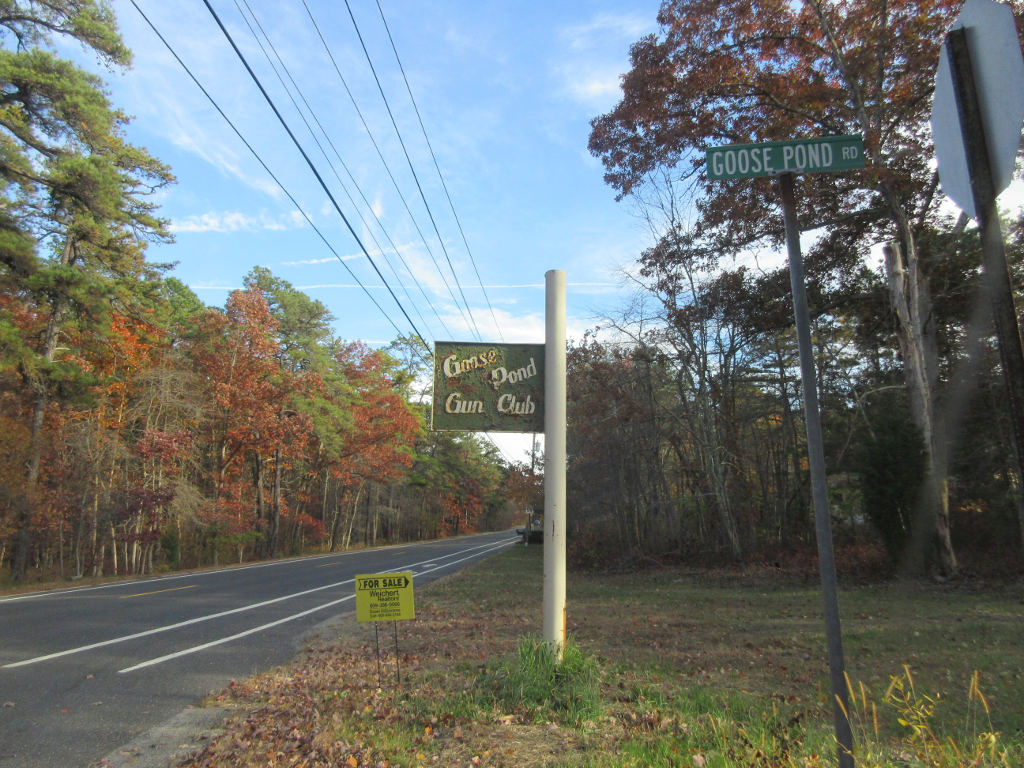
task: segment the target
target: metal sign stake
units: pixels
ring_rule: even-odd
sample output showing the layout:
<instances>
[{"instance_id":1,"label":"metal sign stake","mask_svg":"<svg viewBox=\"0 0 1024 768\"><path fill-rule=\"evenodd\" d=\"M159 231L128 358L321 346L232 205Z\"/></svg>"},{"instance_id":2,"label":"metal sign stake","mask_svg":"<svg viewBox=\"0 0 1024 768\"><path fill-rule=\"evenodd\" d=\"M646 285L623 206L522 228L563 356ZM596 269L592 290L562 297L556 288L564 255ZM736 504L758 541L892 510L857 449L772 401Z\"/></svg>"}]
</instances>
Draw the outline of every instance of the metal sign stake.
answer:
<instances>
[{"instance_id":1,"label":"metal sign stake","mask_svg":"<svg viewBox=\"0 0 1024 768\"><path fill-rule=\"evenodd\" d=\"M828 494L820 414L817 394L809 311L801 253L794 190L794 174L786 173L779 176L793 298L795 325L797 331L812 491L824 610L834 718L840 768L853 768L853 740L851 726L847 716L849 705L843 655L833 544L828 504Z\"/></svg>"},{"instance_id":2,"label":"metal sign stake","mask_svg":"<svg viewBox=\"0 0 1024 768\"><path fill-rule=\"evenodd\" d=\"M375 630L375 645L377 670L378 686L379 689L381 686L381 674L380 659L379 636L379 622L374 622Z\"/></svg>"},{"instance_id":3,"label":"metal sign stake","mask_svg":"<svg viewBox=\"0 0 1024 768\"><path fill-rule=\"evenodd\" d=\"M397 628L397 621L393 621L395 648L396 674L397 685L401 685L400 668L400 661Z\"/></svg>"}]
</instances>

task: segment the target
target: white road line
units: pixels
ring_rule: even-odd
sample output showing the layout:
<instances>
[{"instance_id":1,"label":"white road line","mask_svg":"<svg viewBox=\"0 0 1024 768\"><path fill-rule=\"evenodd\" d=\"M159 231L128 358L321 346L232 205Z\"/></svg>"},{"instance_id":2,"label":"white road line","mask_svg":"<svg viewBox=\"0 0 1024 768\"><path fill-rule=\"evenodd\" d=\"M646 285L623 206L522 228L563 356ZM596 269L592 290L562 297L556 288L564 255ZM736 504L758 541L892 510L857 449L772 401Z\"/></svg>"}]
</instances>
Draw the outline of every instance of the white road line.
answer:
<instances>
[{"instance_id":1,"label":"white road line","mask_svg":"<svg viewBox=\"0 0 1024 768\"><path fill-rule=\"evenodd\" d=\"M230 636L189 648L138 664L134 666L120 670L119 674L130 672L204 650L208 648L235 640L305 616L346 601L354 599L355 595L351 595L322 605Z\"/></svg>"},{"instance_id":2,"label":"white road line","mask_svg":"<svg viewBox=\"0 0 1024 768\"><path fill-rule=\"evenodd\" d=\"M302 617L349 600L354 599L354 594L322 605L236 634L149 660L118 671L118 674L124 674L188 655L247 636ZM487 552L468 556L452 562L441 565L419 574L442 569ZM489 549L496 549L507 546L517 540L512 540L494 545ZM406 568L415 566L403 566Z\"/></svg>"},{"instance_id":3,"label":"white road line","mask_svg":"<svg viewBox=\"0 0 1024 768\"><path fill-rule=\"evenodd\" d=\"M167 580L172 580L201 577L236 572L249 569L306 562L333 556L356 554L356 551L345 553L335 553L324 555L254 564L193 573L167 576L138 580L122 581L95 586L63 589L39 592L0 599L0 604L28 599L78 594L90 591L109 589L118 587L137 588L141 585L148 585Z\"/></svg>"},{"instance_id":4,"label":"white road line","mask_svg":"<svg viewBox=\"0 0 1024 768\"><path fill-rule=\"evenodd\" d=\"M91 591L125 587L137 587L141 584L150 584L162 581L189 578L197 578L214 575L229 574L248 569L304 563L331 557L338 558L370 552L385 552L407 548L438 544L451 543L454 539L439 539L431 541L418 542L401 545L343 552L338 552L277 561L258 563L242 566L234 566L186 574L181 574L126 581L122 581L87 587L75 587L58 590L48 590L13 596L0 598L0 604L23 600L76 594Z\"/></svg>"},{"instance_id":5,"label":"white road line","mask_svg":"<svg viewBox=\"0 0 1024 768\"><path fill-rule=\"evenodd\" d=\"M97 648L128 641L164 632L242 612L252 610L283 601L351 583L355 580L353 578L342 581L252 604L151 629L140 632L45 655L3 665L3 669L19 667L90 650ZM431 562L438 559L446 559L462 553L458 552L441 558L434 558L425 562ZM465 550L471 552L493 545L488 544ZM413 564L404 568L415 567L419 564Z\"/></svg>"}]
</instances>

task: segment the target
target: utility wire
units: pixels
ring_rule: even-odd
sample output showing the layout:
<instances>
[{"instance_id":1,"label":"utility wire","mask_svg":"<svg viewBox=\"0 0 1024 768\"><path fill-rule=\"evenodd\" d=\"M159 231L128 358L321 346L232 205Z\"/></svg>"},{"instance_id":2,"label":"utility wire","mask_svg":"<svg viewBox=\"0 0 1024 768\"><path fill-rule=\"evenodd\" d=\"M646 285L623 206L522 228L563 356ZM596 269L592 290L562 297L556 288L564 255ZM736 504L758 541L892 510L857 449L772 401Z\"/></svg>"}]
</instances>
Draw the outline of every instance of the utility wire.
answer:
<instances>
[{"instance_id":1,"label":"utility wire","mask_svg":"<svg viewBox=\"0 0 1024 768\"><path fill-rule=\"evenodd\" d=\"M359 279L326 238L290 192L270 169L260 156L197 78L134 0L129 0L156 35L234 132L305 219L328 248L337 258L368 297L401 336L402 331Z\"/></svg>"},{"instance_id":2,"label":"utility wire","mask_svg":"<svg viewBox=\"0 0 1024 768\"><path fill-rule=\"evenodd\" d=\"M484 435L507 462L510 468L514 466L516 462L509 457L505 452L497 443L490 434L489 432L483 432Z\"/></svg>"},{"instance_id":3,"label":"utility wire","mask_svg":"<svg viewBox=\"0 0 1024 768\"><path fill-rule=\"evenodd\" d=\"M399 141L420 195L436 234L469 315L478 339L482 338L462 287L457 276L425 194L423 190L398 126L373 64L348 0L345 0L345 4L372 73Z\"/></svg>"},{"instance_id":4,"label":"utility wire","mask_svg":"<svg viewBox=\"0 0 1024 768\"><path fill-rule=\"evenodd\" d=\"M404 81L436 170L466 249L469 256L482 291L500 338L504 343L504 339L493 308L482 281L477 265L454 205L426 130L424 123L402 63L379 0L375 0Z\"/></svg>"},{"instance_id":5,"label":"utility wire","mask_svg":"<svg viewBox=\"0 0 1024 768\"><path fill-rule=\"evenodd\" d=\"M434 265L454 304L468 325L470 322L458 301L434 254L392 172L388 163L351 91L329 46L306 1L302 0L303 4L312 23L352 104L378 155L413 225L420 237Z\"/></svg>"},{"instance_id":6,"label":"utility wire","mask_svg":"<svg viewBox=\"0 0 1024 768\"><path fill-rule=\"evenodd\" d=\"M296 110L351 203L366 230L391 270L403 291L409 293L401 277L387 256L359 209L348 188L345 184L302 110L298 104L246 15L235 0L235 5ZM345 170L385 235L404 264L404 259L377 217L354 177L330 139L305 96L284 62L247 0L242 0L284 72L288 77L296 91ZM442 326L448 330L420 284L420 289ZM425 327L429 328L417 306L410 297L410 303Z\"/></svg>"},{"instance_id":7,"label":"utility wire","mask_svg":"<svg viewBox=\"0 0 1024 768\"><path fill-rule=\"evenodd\" d=\"M417 335L422 340L422 335L395 294L342 210L319 172L277 108L269 95L208 0L202 0L256 85L313 173L358 245Z\"/></svg>"}]
</instances>

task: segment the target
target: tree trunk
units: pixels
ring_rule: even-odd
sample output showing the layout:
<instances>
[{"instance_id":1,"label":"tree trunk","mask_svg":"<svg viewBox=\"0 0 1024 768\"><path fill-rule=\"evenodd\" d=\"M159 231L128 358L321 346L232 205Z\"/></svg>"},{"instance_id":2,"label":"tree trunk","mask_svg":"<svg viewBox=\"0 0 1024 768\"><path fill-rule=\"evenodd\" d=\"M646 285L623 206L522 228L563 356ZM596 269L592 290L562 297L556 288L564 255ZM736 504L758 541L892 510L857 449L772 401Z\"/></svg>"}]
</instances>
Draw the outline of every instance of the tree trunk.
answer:
<instances>
[{"instance_id":1,"label":"tree trunk","mask_svg":"<svg viewBox=\"0 0 1024 768\"><path fill-rule=\"evenodd\" d=\"M945 468L937 458L943 453L938 443L934 420L938 374L935 325L931 310L930 293L926 279L921 270L912 235L905 227L908 252L905 263L899 245L891 243L884 247L885 263L892 307L898 318L897 328L912 419L922 434L928 454L925 482L909 545L901 568L907 576L924 576L929 566L929 549L935 553L932 567L939 576L947 577L956 573L957 563L952 547L949 527L948 486Z\"/></svg>"},{"instance_id":2,"label":"tree trunk","mask_svg":"<svg viewBox=\"0 0 1024 768\"><path fill-rule=\"evenodd\" d=\"M257 530L264 538L262 544L257 545L259 551L265 554L269 549L269 531L267 509L265 501L264 484L264 461L257 452L254 456L254 483L256 488L257 520Z\"/></svg>"},{"instance_id":3,"label":"tree trunk","mask_svg":"<svg viewBox=\"0 0 1024 768\"><path fill-rule=\"evenodd\" d=\"M30 424L30 439L29 460L26 473L26 489L17 499L14 505L18 516L18 529L12 563L12 575L15 581L23 581L27 576L28 562L32 546L31 526L35 511L35 491L40 470L43 447L43 435L42 430L49 392L46 382L36 374L26 372L25 376L34 393L33 411ZM64 318L69 308L68 298L62 294L53 300L45 334L41 356L46 363L53 363L58 340ZM60 260L61 267L73 265L77 257L74 240L68 236Z\"/></svg>"},{"instance_id":4,"label":"tree trunk","mask_svg":"<svg viewBox=\"0 0 1024 768\"><path fill-rule=\"evenodd\" d=\"M275 451L275 464L272 509L271 532L270 538L269 557L274 557L277 551L279 535L281 508L282 451L281 445L278 445Z\"/></svg>"},{"instance_id":5,"label":"tree trunk","mask_svg":"<svg viewBox=\"0 0 1024 768\"><path fill-rule=\"evenodd\" d=\"M357 491L356 496L353 502L352 511L350 516L348 530L344 542L344 550L348 550L350 545L351 537L353 531L355 520L357 515L359 498L362 492L362 486Z\"/></svg>"}]
</instances>

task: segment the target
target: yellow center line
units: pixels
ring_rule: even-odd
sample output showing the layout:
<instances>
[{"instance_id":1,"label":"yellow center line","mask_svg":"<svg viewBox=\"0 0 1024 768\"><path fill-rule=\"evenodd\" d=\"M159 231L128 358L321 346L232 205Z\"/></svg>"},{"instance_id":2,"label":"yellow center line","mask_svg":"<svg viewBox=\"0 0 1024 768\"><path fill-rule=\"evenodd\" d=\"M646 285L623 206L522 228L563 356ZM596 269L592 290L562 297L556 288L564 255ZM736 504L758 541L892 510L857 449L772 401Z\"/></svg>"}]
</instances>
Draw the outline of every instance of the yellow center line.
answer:
<instances>
[{"instance_id":1,"label":"yellow center line","mask_svg":"<svg viewBox=\"0 0 1024 768\"><path fill-rule=\"evenodd\" d=\"M199 585L192 585L155 591L152 592L140 593L129 595L120 596L119 599L123 599L128 598L156 594L170 591L174 591L192 588Z\"/></svg>"}]
</instances>

